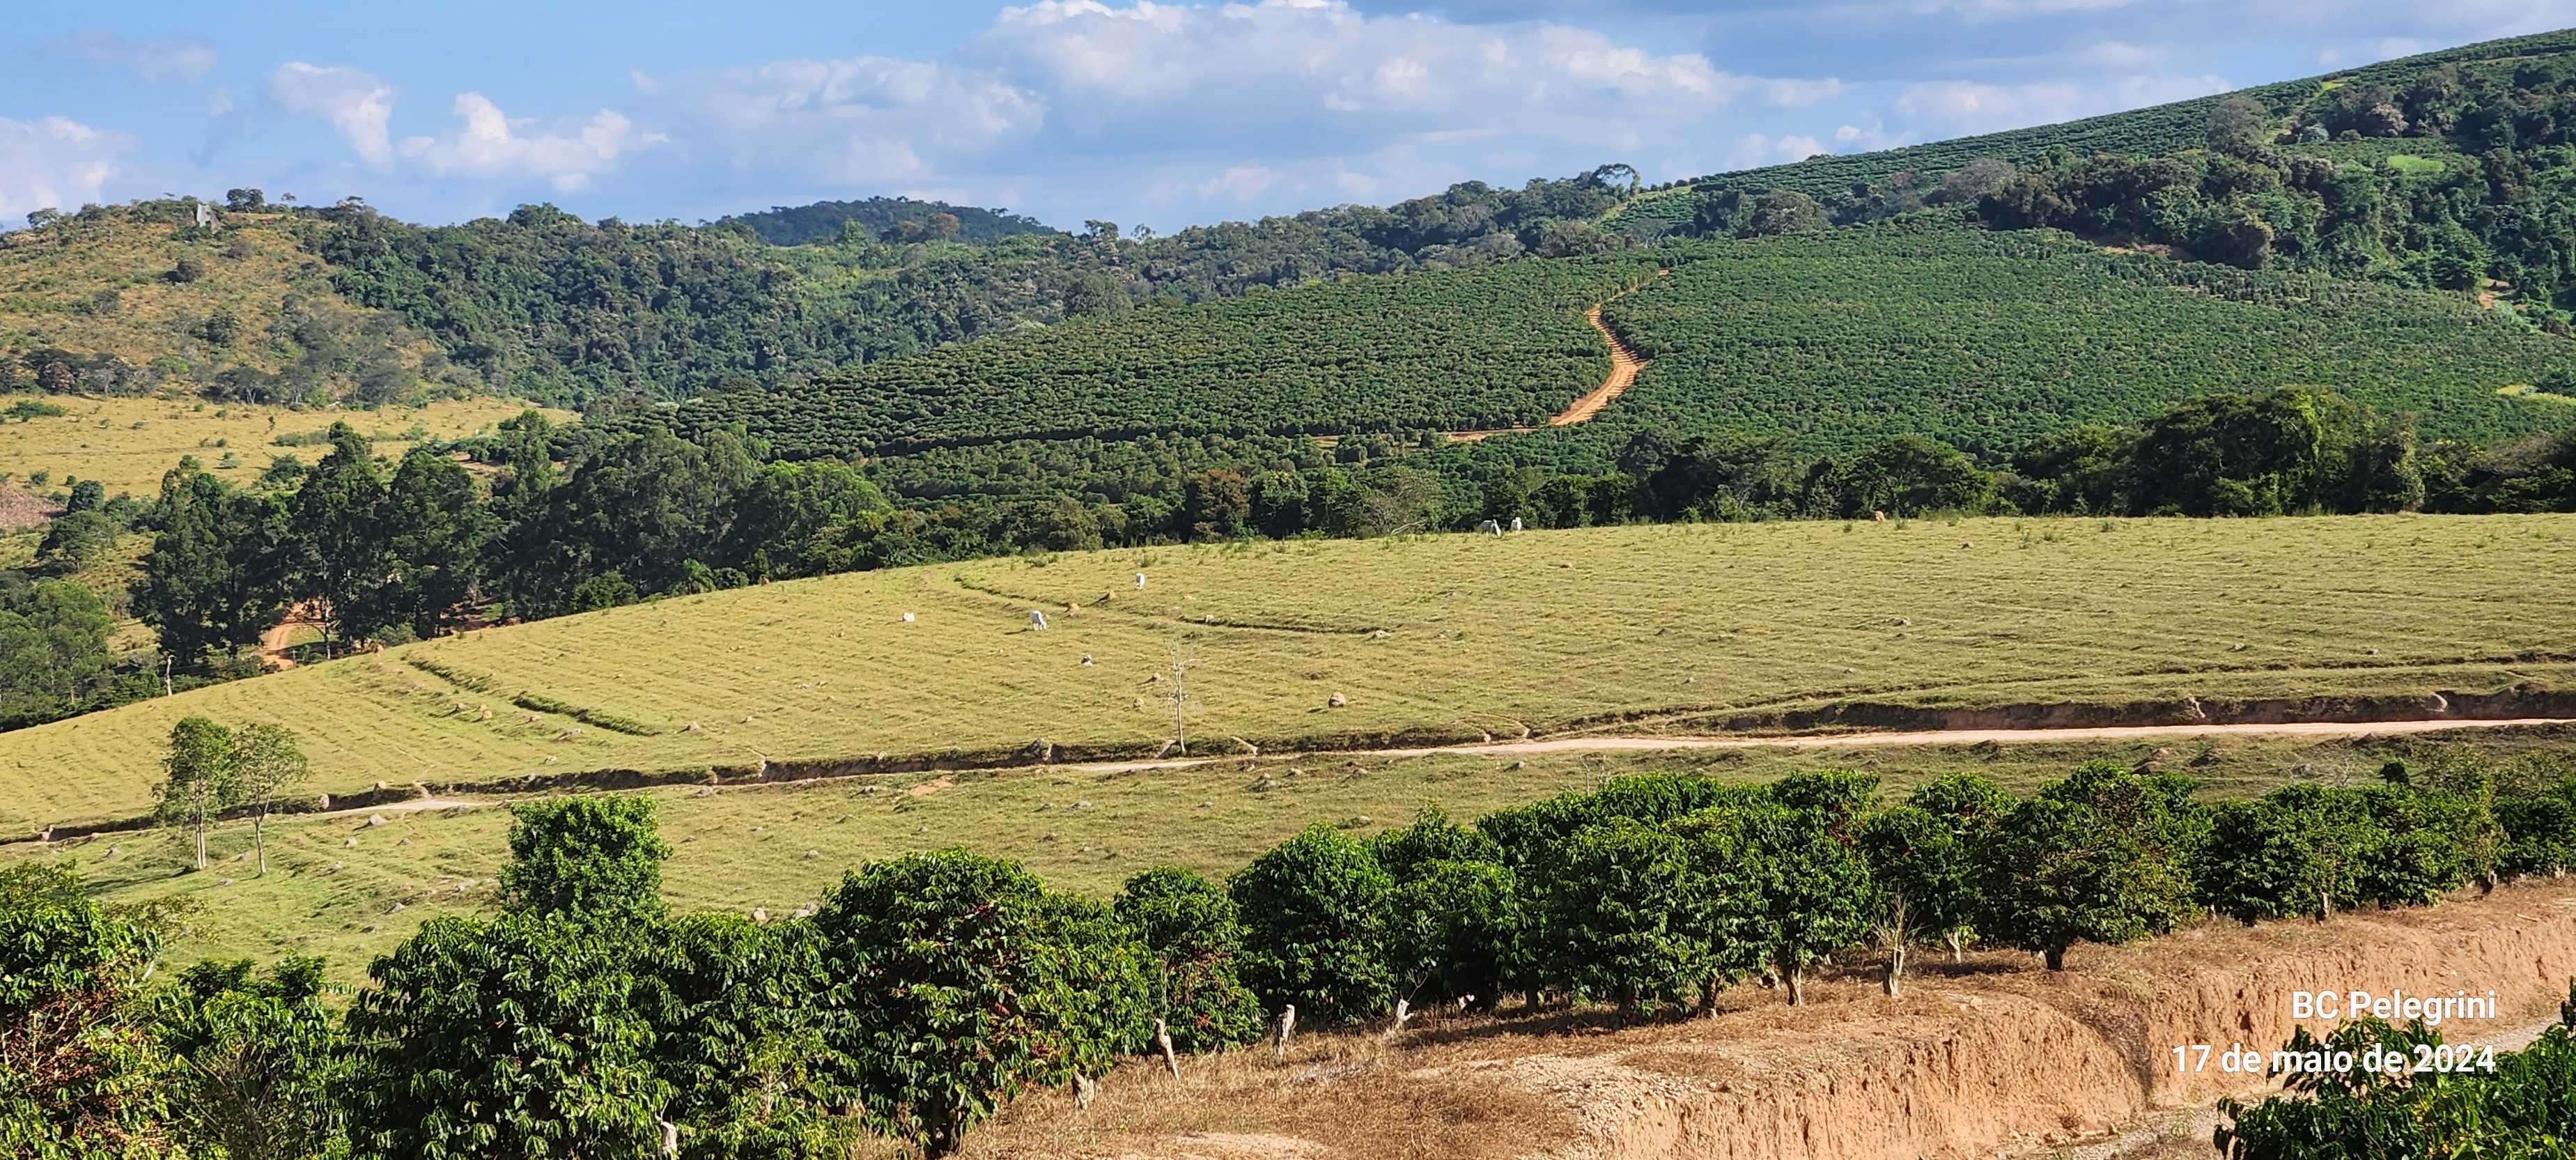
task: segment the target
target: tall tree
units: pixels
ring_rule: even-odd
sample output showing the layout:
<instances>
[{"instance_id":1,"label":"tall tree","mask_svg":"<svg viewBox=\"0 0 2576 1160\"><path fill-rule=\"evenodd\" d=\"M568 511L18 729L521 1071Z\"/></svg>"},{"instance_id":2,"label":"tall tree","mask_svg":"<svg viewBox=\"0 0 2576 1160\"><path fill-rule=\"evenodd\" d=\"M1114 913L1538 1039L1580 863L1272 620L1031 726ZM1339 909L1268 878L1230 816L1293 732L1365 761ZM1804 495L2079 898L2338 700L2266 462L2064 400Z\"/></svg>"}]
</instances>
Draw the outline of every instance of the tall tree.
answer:
<instances>
[{"instance_id":1,"label":"tall tree","mask_svg":"<svg viewBox=\"0 0 2576 1160\"><path fill-rule=\"evenodd\" d=\"M194 668L211 653L254 643L274 623L290 599L284 506L269 497L236 491L202 470L193 459L187 459L164 476L160 497L144 518L155 537L132 593L136 615L155 629L162 649L179 665Z\"/></svg>"},{"instance_id":2,"label":"tall tree","mask_svg":"<svg viewBox=\"0 0 2576 1160\"><path fill-rule=\"evenodd\" d=\"M233 733L232 744L236 799L251 806L258 874L265 875L264 822L282 793L310 778L309 761L297 746L295 735L284 727L266 723L244 725Z\"/></svg>"},{"instance_id":3,"label":"tall tree","mask_svg":"<svg viewBox=\"0 0 2576 1160\"><path fill-rule=\"evenodd\" d=\"M332 449L307 475L288 506L298 554L295 591L322 626L326 655L335 645L370 634L384 623L386 611L384 596L391 572L386 483L367 441L345 423L334 423L329 432Z\"/></svg>"},{"instance_id":4,"label":"tall tree","mask_svg":"<svg viewBox=\"0 0 2576 1160\"><path fill-rule=\"evenodd\" d=\"M484 546L491 533L492 517L480 500L473 479L460 464L421 445L406 454L393 474L383 519L387 529L386 546L391 577L383 604L386 624L407 626L417 639L436 637L474 596L481 573Z\"/></svg>"},{"instance_id":5,"label":"tall tree","mask_svg":"<svg viewBox=\"0 0 2576 1160\"><path fill-rule=\"evenodd\" d=\"M159 791L159 813L165 821L188 826L193 831L196 870L207 867L206 833L217 813L239 801L239 785L233 734L223 726L207 718L193 716L177 721L170 733L164 762L165 780Z\"/></svg>"}]
</instances>

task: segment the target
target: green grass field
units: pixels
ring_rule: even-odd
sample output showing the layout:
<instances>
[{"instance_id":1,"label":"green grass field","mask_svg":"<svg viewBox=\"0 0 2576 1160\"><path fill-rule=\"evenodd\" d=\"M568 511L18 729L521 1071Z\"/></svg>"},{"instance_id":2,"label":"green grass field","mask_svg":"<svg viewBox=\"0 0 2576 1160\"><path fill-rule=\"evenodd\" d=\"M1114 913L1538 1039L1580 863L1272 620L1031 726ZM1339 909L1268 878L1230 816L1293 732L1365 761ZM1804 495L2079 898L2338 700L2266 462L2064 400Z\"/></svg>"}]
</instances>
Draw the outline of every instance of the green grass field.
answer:
<instances>
[{"instance_id":1,"label":"green grass field","mask_svg":"<svg viewBox=\"0 0 2576 1160\"><path fill-rule=\"evenodd\" d=\"M484 431L528 408L528 403L488 397L438 402L419 408L391 407L375 410L299 410L187 399L117 398L0 394L0 412L17 401L31 400L63 407L67 414L0 422L0 474L9 486L59 492L68 478L99 479L111 494L156 495L162 475L188 455L238 486L249 487L275 455L293 455L310 465L329 448L278 445L275 439L323 432L341 420L374 439L377 454L397 458L411 443L403 437L416 429L432 438L455 438ZM42 471L49 482L32 485L30 476ZM558 422L571 418L568 412L549 412ZM235 466L221 466L229 453Z\"/></svg>"},{"instance_id":2,"label":"green grass field","mask_svg":"<svg viewBox=\"0 0 2576 1160\"><path fill-rule=\"evenodd\" d=\"M674 854L665 891L682 910L765 911L783 917L812 902L845 870L871 859L956 845L1022 861L1053 885L1105 897L1133 873L1161 863L1226 874L1305 825L1322 820L1362 833L1402 824L1433 804L1462 819L1632 772L1679 769L1756 782L1806 768L1859 768L1880 774L1891 793L1941 773L1972 769L2025 792L2091 758L2146 761L2159 746L2148 741L1658 753L1552 754L1519 759L1455 755L1392 760L1268 761L1116 773L1065 769L887 777L714 790L653 789ZM324 954L336 978L354 982L369 960L434 916L489 908L506 851L507 811L487 803L470 809L386 810L380 827L363 815L281 819L269 825L270 874L255 877L248 823L226 823L210 841L216 865L192 873L188 837L180 830L101 835L54 845L0 844L0 868L36 859L71 858L107 901L188 900L197 910L167 953L174 966L203 958ZM2568 730L2539 730L2530 735L2472 730L2460 740L2242 737L2170 745L2163 765L2204 779L2212 796L2243 796L2291 779L2343 785L2370 779L2387 758L2456 743L2499 755L2568 743Z\"/></svg>"},{"instance_id":3,"label":"green grass field","mask_svg":"<svg viewBox=\"0 0 2576 1160\"><path fill-rule=\"evenodd\" d=\"M314 665L0 736L0 828L21 833L52 823L139 816L148 809L166 731L182 715L282 723L301 734L321 792L611 770L678 770L913 755L1001 761L1043 739L1063 758L1153 754L1174 736L1170 658L1185 654L1193 751L1234 752L1239 738L1270 748L1516 736L1616 718L1672 719L1848 698L1969 706L2161 697L2411 693L2570 683L2565 657L2576 653L2576 576L2565 569L2576 516L2400 517L2265 520L1991 520L1638 527L1524 534L1133 550L921 567L756 587L487 631ZM1030 609L1047 609L1051 628L1033 630Z\"/></svg>"}]
</instances>

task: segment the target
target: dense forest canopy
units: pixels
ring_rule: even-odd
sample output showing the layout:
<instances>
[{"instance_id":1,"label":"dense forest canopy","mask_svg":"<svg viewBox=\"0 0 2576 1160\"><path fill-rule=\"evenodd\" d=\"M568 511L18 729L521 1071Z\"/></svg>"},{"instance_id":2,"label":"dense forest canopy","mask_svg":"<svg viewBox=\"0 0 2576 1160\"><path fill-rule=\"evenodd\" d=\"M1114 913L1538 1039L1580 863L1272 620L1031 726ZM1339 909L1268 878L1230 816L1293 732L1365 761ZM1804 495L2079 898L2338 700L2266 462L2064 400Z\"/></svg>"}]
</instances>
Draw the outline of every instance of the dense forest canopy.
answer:
<instances>
[{"instance_id":1,"label":"dense forest canopy","mask_svg":"<svg viewBox=\"0 0 2576 1160\"><path fill-rule=\"evenodd\" d=\"M822 201L800 206L778 206L766 211L727 216L713 223L715 227L738 226L748 229L763 242L784 247L848 239L848 227L857 226L868 240L911 241L936 240L983 244L1014 235L1057 232L1034 218L997 208L992 209L899 197L877 196L855 201Z\"/></svg>"}]
</instances>

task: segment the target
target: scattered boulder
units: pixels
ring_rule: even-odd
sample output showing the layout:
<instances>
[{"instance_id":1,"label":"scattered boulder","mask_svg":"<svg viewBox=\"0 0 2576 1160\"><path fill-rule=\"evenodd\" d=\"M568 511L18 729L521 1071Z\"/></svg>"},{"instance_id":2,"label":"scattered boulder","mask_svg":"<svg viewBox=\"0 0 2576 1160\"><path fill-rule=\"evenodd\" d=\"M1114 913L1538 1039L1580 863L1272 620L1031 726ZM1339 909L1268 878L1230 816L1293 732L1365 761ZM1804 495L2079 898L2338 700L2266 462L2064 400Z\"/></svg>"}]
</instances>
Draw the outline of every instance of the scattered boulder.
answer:
<instances>
[{"instance_id":1,"label":"scattered boulder","mask_svg":"<svg viewBox=\"0 0 2576 1160\"><path fill-rule=\"evenodd\" d=\"M370 827L378 827L388 824L388 820L381 814L370 814L367 819L365 824Z\"/></svg>"},{"instance_id":2,"label":"scattered boulder","mask_svg":"<svg viewBox=\"0 0 2576 1160\"><path fill-rule=\"evenodd\" d=\"M1328 696L1327 701L1328 707L1338 708L1347 706L1348 701L1344 694L1337 691Z\"/></svg>"}]
</instances>

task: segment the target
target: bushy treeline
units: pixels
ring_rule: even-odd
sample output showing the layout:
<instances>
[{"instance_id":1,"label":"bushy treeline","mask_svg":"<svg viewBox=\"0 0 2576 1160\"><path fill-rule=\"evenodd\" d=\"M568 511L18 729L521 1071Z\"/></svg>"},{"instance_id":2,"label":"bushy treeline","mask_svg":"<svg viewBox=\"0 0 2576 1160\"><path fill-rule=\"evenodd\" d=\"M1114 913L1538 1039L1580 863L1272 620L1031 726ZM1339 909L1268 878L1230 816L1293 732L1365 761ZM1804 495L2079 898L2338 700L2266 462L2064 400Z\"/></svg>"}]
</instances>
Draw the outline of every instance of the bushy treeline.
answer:
<instances>
[{"instance_id":1,"label":"bushy treeline","mask_svg":"<svg viewBox=\"0 0 2576 1160\"><path fill-rule=\"evenodd\" d=\"M1411 1011L1588 1001L1639 1019L1712 1007L1725 987L1760 979L1797 1004L1825 964L1870 961L1894 994L1912 948L1968 945L2036 951L2055 970L2077 943L2124 943L2173 930L2208 910L2243 918L2429 903L2466 884L2565 871L2576 856L2576 779L2545 755L2498 767L2447 753L2415 770L2396 762L2370 787L2290 786L2255 801L2207 804L2187 776L2096 762L2024 799L1972 774L1943 777L1885 803L1871 775L1823 771L1755 787L1678 774L1627 778L1458 824L1436 811L1371 838L1317 824L1219 882L1173 867L1139 873L1108 903L1053 892L1016 864L952 849L871 862L786 920L667 913L651 798L585 794L518 805L496 914L437 918L374 964L343 1021L318 1003L311 960L291 959L263 977L244 964L206 964L148 990L153 917L101 910L66 873L36 866L0 875L0 1141L34 1157L372 1155L397 1160L575 1155L793 1158L839 1156L858 1131L889 1135L942 1155L1019 1091L1093 1080L1126 1056L1223 1050L1302 1028L1403 1024Z\"/></svg>"},{"instance_id":2,"label":"bushy treeline","mask_svg":"<svg viewBox=\"0 0 2576 1160\"><path fill-rule=\"evenodd\" d=\"M903 197L872 196L863 200L825 201L721 217L712 226L746 228L763 242L784 247L842 241L855 226L864 240L908 241L939 240L981 244L1012 236L1057 232L1036 219L999 208L991 209Z\"/></svg>"},{"instance_id":3,"label":"bushy treeline","mask_svg":"<svg viewBox=\"0 0 2576 1160\"><path fill-rule=\"evenodd\" d=\"M389 466L343 424L319 464L273 467L266 488L240 489L189 463L166 476L160 494L129 517L153 537L130 601L180 671L210 672L296 609L323 629L326 650L436 636L480 615L533 619L766 581L1002 554L1261 537L1371 536L1474 528L1485 520L1556 529L1655 520L1739 520L1965 513L2244 516L2305 512L2576 510L2576 433L2496 449L2417 441L2408 425L2324 392L2293 389L2257 396L2207 396L2132 428L2081 427L2051 438L1993 471L1940 442L1903 435L1846 455L1802 458L1769 441L1639 433L1604 473L1552 471L1480 457L1467 447L1410 450L1382 436L1324 448L1306 440L1175 440L1118 446L1115 475L1080 453L1048 448L999 495L957 490L954 466L783 460L738 427L682 439L658 427L560 432L533 412L457 449L423 444ZM0 619L0 642L46 658L84 640L102 643L29 676L21 722L96 704L72 687L102 674L103 635L56 592L46 623L69 623L68 635L14 632ZM481 480L461 459L480 459L490 472Z\"/></svg>"},{"instance_id":4,"label":"bushy treeline","mask_svg":"<svg viewBox=\"0 0 2576 1160\"><path fill-rule=\"evenodd\" d=\"M1378 274L1597 252L1629 244L1589 224L1630 194L1608 166L1572 178L1503 189L1473 182L1387 208L1355 206L1183 230L1164 236L1092 221L1081 235L1021 228L1006 216L987 221L994 240L972 245L974 213L857 205L856 229L824 244L777 250L757 240L756 231L779 213L706 227L582 220L549 205L522 206L506 217L424 229L352 207L310 230L307 243L330 265L334 287L354 302L385 310L436 340L447 356L497 390L583 408L782 384L969 339L1153 305L1227 298L1349 274ZM881 232L861 222L877 216L889 223Z\"/></svg>"}]
</instances>

